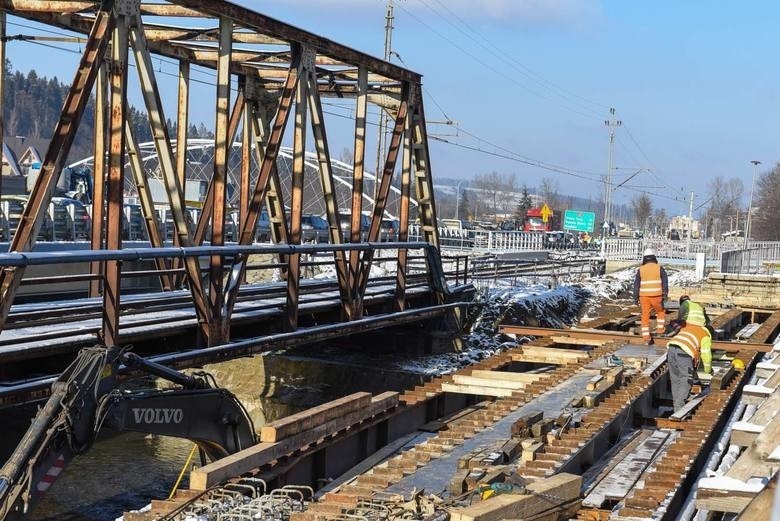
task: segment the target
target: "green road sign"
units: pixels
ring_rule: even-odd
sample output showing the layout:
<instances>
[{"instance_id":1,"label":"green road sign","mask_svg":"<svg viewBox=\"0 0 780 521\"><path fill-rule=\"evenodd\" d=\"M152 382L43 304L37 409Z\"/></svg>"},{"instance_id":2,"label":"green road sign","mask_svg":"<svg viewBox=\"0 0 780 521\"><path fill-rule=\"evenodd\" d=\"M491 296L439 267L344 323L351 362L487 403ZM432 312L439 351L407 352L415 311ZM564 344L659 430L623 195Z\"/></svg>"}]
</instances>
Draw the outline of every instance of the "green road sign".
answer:
<instances>
[{"instance_id":1,"label":"green road sign","mask_svg":"<svg viewBox=\"0 0 780 521\"><path fill-rule=\"evenodd\" d=\"M593 232L595 220L595 213L591 212L585 212L573 210L566 210L564 214L563 229L567 230L583 232Z\"/></svg>"}]
</instances>

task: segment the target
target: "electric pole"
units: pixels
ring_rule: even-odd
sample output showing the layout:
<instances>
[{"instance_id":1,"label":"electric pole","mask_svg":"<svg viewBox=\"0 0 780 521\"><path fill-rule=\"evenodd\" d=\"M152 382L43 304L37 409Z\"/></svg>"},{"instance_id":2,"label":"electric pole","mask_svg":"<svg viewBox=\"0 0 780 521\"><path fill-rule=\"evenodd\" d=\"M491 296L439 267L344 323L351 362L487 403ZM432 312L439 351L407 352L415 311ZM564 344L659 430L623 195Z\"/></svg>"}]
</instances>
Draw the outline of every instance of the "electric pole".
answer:
<instances>
[{"instance_id":1,"label":"electric pole","mask_svg":"<svg viewBox=\"0 0 780 521\"><path fill-rule=\"evenodd\" d=\"M379 185L379 179L383 172L383 160L385 148L385 134L388 121L387 115L384 109L380 107L380 118L378 130L377 155L374 188L374 202L375 206L378 197ZM387 0L386 11L384 54L385 61L390 61L392 50L392 37L394 17L394 0Z\"/></svg>"},{"instance_id":2,"label":"electric pole","mask_svg":"<svg viewBox=\"0 0 780 521\"><path fill-rule=\"evenodd\" d=\"M694 199L694 191L691 191L689 205L689 214L687 239L686 248L686 254L690 252L690 248L692 232L692 225L693 221L692 218Z\"/></svg>"},{"instance_id":3,"label":"electric pole","mask_svg":"<svg viewBox=\"0 0 780 521\"><path fill-rule=\"evenodd\" d=\"M745 250L748 247L751 230L752 218L752 208L755 184L756 176L758 169L759 165L761 165L761 161L751 160L750 163L755 167L754 170L752 180L748 211L745 228L744 246Z\"/></svg>"},{"instance_id":4,"label":"electric pole","mask_svg":"<svg viewBox=\"0 0 780 521\"><path fill-rule=\"evenodd\" d=\"M615 119L615 109L610 107L610 118L603 123L610 129L609 137L608 170L606 179L605 196L605 225L604 229L605 233L605 238L609 235L611 219L612 219L612 198L613 192L612 188L613 166L613 157L615 134L615 128L622 126L622 121Z\"/></svg>"}]
</instances>

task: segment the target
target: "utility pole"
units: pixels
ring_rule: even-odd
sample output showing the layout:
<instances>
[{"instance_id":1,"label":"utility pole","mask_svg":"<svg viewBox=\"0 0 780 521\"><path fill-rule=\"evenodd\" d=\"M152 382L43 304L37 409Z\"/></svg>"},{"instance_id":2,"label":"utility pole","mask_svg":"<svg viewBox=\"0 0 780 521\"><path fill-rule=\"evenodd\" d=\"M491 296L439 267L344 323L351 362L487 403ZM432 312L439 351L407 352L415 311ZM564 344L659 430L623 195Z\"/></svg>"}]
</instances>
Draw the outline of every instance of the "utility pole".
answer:
<instances>
[{"instance_id":1,"label":"utility pole","mask_svg":"<svg viewBox=\"0 0 780 521\"><path fill-rule=\"evenodd\" d=\"M378 130L377 155L374 188L374 201L375 205L378 197L379 185L379 179L383 172L383 166L382 161L384 156L385 146L385 134L388 121L387 114L384 109L380 107L380 118ZM392 37L394 17L394 0L387 0L386 13L384 56L385 61L390 61L392 50Z\"/></svg>"},{"instance_id":2,"label":"utility pole","mask_svg":"<svg viewBox=\"0 0 780 521\"><path fill-rule=\"evenodd\" d=\"M692 232L692 225L693 221L692 218L694 199L694 191L691 191L689 205L689 214L687 238L686 249L686 254L690 253L690 248Z\"/></svg>"},{"instance_id":3,"label":"utility pole","mask_svg":"<svg viewBox=\"0 0 780 521\"><path fill-rule=\"evenodd\" d=\"M606 179L605 202L605 238L607 237L610 229L610 223L612 219L612 200L613 192L612 187L613 169L613 158L615 135L615 128L622 126L622 121L615 119L615 109L610 107L610 118L604 122L609 129L609 141L608 164L608 170Z\"/></svg>"},{"instance_id":4,"label":"utility pole","mask_svg":"<svg viewBox=\"0 0 780 521\"><path fill-rule=\"evenodd\" d=\"M750 163L755 167L754 170L752 180L748 211L745 228L744 247L747 250L750 235L751 231L752 217L752 208L754 192L756 177L758 170L759 165L761 165L761 161L755 160L751 160Z\"/></svg>"}]
</instances>

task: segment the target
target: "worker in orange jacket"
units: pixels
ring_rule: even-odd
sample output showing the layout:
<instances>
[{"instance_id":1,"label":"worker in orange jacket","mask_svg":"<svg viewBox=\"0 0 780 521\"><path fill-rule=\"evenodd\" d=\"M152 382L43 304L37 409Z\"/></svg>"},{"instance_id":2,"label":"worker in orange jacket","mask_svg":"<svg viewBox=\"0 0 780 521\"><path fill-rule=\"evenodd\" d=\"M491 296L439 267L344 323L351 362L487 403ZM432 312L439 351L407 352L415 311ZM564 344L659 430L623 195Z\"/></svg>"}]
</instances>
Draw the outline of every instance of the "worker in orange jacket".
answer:
<instances>
[{"instance_id":1,"label":"worker in orange jacket","mask_svg":"<svg viewBox=\"0 0 780 521\"><path fill-rule=\"evenodd\" d=\"M646 345L653 345L653 340L650 328L650 320L651 312L655 311L656 319L656 334L661 335L665 330L665 311L663 303L668 294L668 279L665 269L659 265L654 251L648 248L644 251L642 263L636 274L634 282L634 303L641 306L641 332Z\"/></svg>"}]
</instances>

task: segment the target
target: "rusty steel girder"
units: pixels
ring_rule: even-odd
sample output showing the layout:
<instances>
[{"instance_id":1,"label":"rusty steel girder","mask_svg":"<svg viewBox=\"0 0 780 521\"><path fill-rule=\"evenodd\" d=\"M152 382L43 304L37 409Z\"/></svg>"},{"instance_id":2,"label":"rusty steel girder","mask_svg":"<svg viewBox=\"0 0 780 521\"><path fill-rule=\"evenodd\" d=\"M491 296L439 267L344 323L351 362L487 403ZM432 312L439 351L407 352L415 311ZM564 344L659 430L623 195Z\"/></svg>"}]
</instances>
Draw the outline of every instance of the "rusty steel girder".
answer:
<instances>
[{"instance_id":1,"label":"rusty steel girder","mask_svg":"<svg viewBox=\"0 0 780 521\"><path fill-rule=\"evenodd\" d=\"M152 248L166 243L134 140L126 120L126 74L120 82L119 73L127 68L127 56L132 53L174 228L173 245L184 247L201 245L210 231L212 245L224 244L227 168L231 146L242 127L238 244L252 244L263 205L271 216L273 241L282 244L300 244L307 124L310 120L332 244L342 243L341 214L352 209L350 241L377 240L394 170L402 154L399 240L408 239L412 184L418 201L424 239L438 247L435 207L419 74L226 1L176 0L162 4L125 1L0 0L0 31L4 31L7 14L87 35L85 49L38 179L10 249L15 252L31 249L93 87L96 98L92 249L121 248L124 168L126 159L134 178ZM163 290L188 287L204 343L215 345L230 339L229 325L240 284L245 280L247 256L211 256L207 281L194 258L155 261ZM190 105L190 69L193 64L216 71L214 174L209 181L201 218L194 232L188 228L184 198L188 171L186 145ZM354 167L350 209L338 208L322 97L356 98ZM363 209L367 107L370 102L389 112L397 119L382 173L378 174L379 192L367 237L361 237L359 220ZM373 253L333 251L344 319L360 319ZM103 261L90 263L90 296L104 295L105 309L103 336L107 343L116 343L122 282L121 261ZM178 60L175 148L163 109L162 97L152 62L154 54ZM295 146L289 218L276 165L287 122L295 111ZM287 326L296 328L301 258L296 254L278 253L282 276L288 283ZM5 322L25 267L7 267L0 273L0 330ZM396 290L397 309L405 309L407 252L400 249ZM240 89L230 113L230 87L236 79ZM259 172L252 186L250 167L252 147ZM116 41L111 56L106 54L111 37ZM0 44L0 59L5 53L4 42Z\"/></svg>"}]
</instances>

